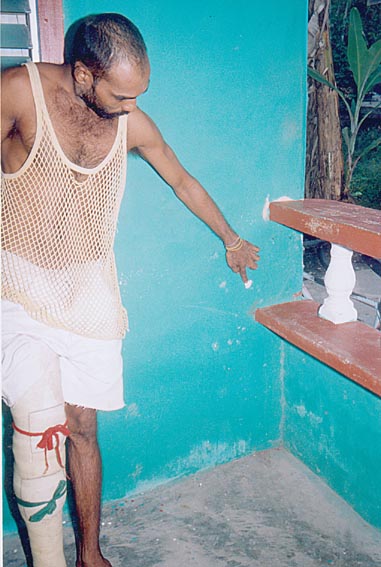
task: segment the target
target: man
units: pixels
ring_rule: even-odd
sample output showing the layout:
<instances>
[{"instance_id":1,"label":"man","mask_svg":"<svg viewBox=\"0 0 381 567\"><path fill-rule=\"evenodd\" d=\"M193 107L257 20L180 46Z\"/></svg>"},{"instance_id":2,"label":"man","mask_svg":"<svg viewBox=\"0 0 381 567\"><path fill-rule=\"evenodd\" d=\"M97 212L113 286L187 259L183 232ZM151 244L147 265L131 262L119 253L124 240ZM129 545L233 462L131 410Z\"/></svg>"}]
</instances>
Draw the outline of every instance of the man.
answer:
<instances>
[{"instance_id":1,"label":"man","mask_svg":"<svg viewBox=\"0 0 381 567\"><path fill-rule=\"evenodd\" d=\"M15 458L14 487L19 508L27 526L35 567L64 567L61 524L66 488L64 442L69 437L69 475L73 485L80 536L76 567L105 567L111 565L102 555L99 545L101 466L96 434L96 411L123 408L121 354L121 342L127 327L127 317L120 300L113 254L113 244L118 213L125 182L126 152L134 151L152 166L186 206L212 229L225 245L228 266L247 283L247 268L256 269L259 249L240 238L228 224L214 202L200 184L183 168L151 119L137 107L137 98L148 89L150 70L146 47L139 31L129 20L117 13L85 17L75 31L67 65L34 64L5 71L2 84L3 251L3 395L11 409L14 422L13 450Z\"/></svg>"}]
</instances>

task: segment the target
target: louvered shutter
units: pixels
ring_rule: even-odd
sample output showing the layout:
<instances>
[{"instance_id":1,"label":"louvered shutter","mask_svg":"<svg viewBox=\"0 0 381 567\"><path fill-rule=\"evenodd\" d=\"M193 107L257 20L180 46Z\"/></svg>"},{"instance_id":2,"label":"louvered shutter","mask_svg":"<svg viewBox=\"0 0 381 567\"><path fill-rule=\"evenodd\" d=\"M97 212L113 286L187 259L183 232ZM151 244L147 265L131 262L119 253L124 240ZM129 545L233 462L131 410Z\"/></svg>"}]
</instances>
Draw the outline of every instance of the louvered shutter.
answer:
<instances>
[{"instance_id":1,"label":"louvered shutter","mask_svg":"<svg viewBox=\"0 0 381 567\"><path fill-rule=\"evenodd\" d=\"M1 18L0 26L1 68L4 69L8 67L18 65L32 59L32 47L30 23L30 9L29 0L2 0L0 12Z\"/></svg>"}]
</instances>

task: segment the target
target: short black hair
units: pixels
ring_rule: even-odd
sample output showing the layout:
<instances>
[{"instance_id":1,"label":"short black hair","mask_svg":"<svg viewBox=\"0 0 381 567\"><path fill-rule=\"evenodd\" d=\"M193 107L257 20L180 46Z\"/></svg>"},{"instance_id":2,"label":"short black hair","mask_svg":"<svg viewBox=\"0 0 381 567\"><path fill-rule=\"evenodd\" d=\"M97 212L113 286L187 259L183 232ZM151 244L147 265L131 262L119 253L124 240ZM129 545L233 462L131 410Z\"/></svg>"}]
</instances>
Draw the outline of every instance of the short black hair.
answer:
<instances>
[{"instance_id":1,"label":"short black hair","mask_svg":"<svg viewBox=\"0 0 381 567\"><path fill-rule=\"evenodd\" d=\"M103 77L114 63L126 60L140 66L144 66L148 60L146 45L138 28L125 16L115 13L103 13L87 16L74 23L66 35L65 56L65 61L71 64L73 71L76 62L81 61L90 69L96 79Z\"/></svg>"}]
</instances>

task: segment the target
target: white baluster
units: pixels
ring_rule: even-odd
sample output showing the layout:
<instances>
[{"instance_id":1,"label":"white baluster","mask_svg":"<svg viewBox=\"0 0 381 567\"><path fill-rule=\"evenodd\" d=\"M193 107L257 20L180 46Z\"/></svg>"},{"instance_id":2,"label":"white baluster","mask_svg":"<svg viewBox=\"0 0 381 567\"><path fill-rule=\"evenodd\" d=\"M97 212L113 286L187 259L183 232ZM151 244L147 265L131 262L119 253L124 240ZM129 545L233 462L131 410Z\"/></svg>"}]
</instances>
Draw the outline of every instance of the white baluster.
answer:
<instances>
[{"instance_id":1,"label":"white baluster","mask_svg":"<svg viewBox=\"0 0 381 567\"><path fill-rule=\"evenodd\" d=\"M356 278L352 263L352 259L353 251L336 244L331 244L331 260L324 279L325 285L328 295L319 310L319 316L332 322L338 324L357 320L357 312L350 297L355 285Z\"/></svg>"}]
</instances>

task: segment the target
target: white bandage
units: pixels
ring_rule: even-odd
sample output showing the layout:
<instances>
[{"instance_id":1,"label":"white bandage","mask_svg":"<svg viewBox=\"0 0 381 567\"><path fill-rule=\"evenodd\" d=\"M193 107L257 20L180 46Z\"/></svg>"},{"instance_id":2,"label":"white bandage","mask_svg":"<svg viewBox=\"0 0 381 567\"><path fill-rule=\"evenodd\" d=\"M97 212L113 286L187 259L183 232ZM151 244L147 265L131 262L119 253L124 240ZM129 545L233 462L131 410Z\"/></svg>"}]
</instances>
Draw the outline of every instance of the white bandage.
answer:
<instances>
[{"instance_id":1,"label":"white bandage","mask_svg":"<svg viewBox=\"0 0 381 567\"><path fill-rule=\"evenodd\" d=\"M11 408L15 429L13 439L13 451L15 460L14 473L14 488L17 502L28 531L34 567L66 567L63 549L62 520L62 509L66 496L65 449L65 413L60 381L58 357L43 344L40 349L49 351L43 353L44 366L41 379Z\"/></svg>"}]
</instances>

